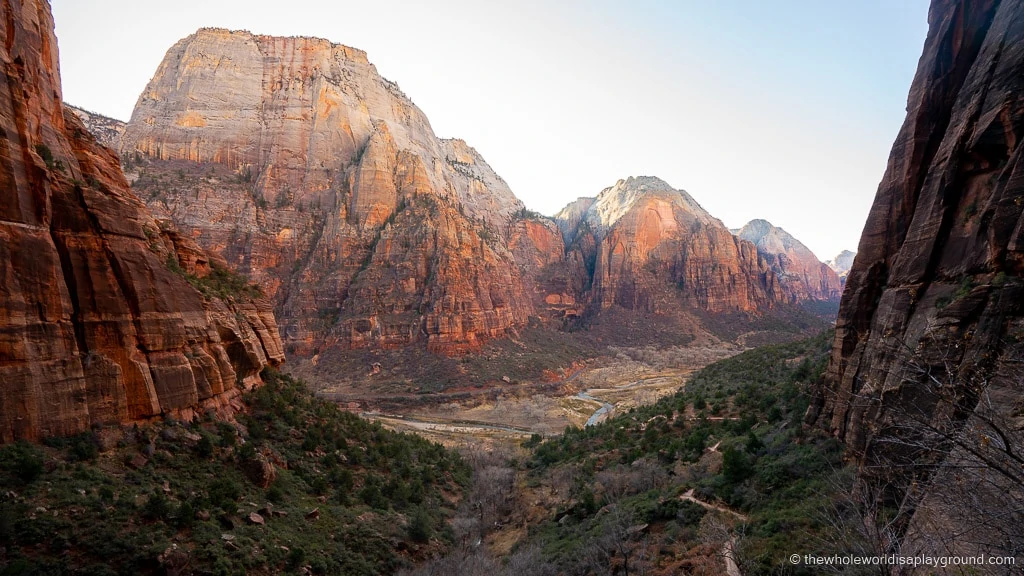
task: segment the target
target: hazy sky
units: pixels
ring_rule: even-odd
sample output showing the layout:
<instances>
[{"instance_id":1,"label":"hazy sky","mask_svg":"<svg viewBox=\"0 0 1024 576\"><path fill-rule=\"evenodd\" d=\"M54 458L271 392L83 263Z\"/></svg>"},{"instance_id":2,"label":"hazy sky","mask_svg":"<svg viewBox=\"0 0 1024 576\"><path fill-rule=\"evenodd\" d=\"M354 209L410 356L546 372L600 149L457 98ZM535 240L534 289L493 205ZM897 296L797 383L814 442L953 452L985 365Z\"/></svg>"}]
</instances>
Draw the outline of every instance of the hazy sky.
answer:
<instances>
[{"instance_id":1,"label":"hazy sky","mask_svg":"<svg viewBox=\"0 0 1024 576\"><path fill-rule=\"evenodd\" d=\"M318 36L365 50L382 75L398 83L427 115L439 137L460 137L476 148L530 208L550 215L578 196L590 196L630 175L655 175L691 193L707 210L734 228L753 218L765 218L795 235L824 260L856 245L895 136L904 117L907 94L927 30L927 0L584 1L386 0L52 0L60 51L65 101L124 120L171 44L207 25L269 34Z\"/></svg>"}]
</instances>

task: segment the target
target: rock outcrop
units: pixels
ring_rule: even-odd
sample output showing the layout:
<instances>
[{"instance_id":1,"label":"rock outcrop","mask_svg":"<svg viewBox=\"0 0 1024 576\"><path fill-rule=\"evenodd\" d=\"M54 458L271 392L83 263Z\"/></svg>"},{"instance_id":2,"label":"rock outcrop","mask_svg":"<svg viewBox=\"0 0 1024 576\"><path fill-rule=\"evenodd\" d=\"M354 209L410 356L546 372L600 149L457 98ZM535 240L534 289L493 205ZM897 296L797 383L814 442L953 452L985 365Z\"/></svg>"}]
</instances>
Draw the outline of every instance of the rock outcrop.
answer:
<instances>
[{"instance_id":1,"label":"rock outcrop","mask_svg":"<svg viewBox=\"0 0 1024 576\"><path fill-rule=\"evenodd\" d=\"M680 298L687 307L708 312L755 312L767 310L784 299L775 276L752 243L734 237L722 223L710 215L688 194L654 177L631 177L603 190L595 199L580 199L566 207L556 216L574 255L592 273L591 302L601 310L617 305L627 309L656 312L678 307Z\"/></svg>"},{"instance_id":2,"label":"rock outcrop","mask_svg":"<svg viewBox=\"0 0 1024 576\"><path fill-rule=\"evenodd\" d=\"M834 348L825 381L807 415L846 442L852 457L860 463L864 491L878 510L893 503L903 513L892 523L895 535L927 552L944 543L943 554L980 551L984 542L1022 547L1019 504L1024 496L1024 475L1020 471L1020 408L1023 394L1020 365L1024 352L1024 146L1024 2L1019 0L933 1L929 15L929 31L909 97L907 118L895 142L848 277L837 324ZM952 533L972 535L945 542ZM989 538L1006 521L1007 531Z\"/></svg>"},{"instance_id":3,"label":"rock outcrop","mask_svg":"<svg viewBox=\"0 0 1024 576\"><path fill-rule=\"evenodd\" d=\"M804 245L783 229L776 227L766 220L758 219L749 222L735 233L740 238L754 243L762 257L768 261L770 267L775 273L781 286L793 303L808 301L838 301L841 295L842 285L835 271L821 261Z\"/></svg>"},{"instance_id":4,"label":"rock outcrop","mask_svg":"<svg viewBox=\"0 0 1024 576\"><path fill-rule=\"evenodd\" d=\"M172 46L138 103L123 137L122 156L154 159L135 167L136 187L157 213L171 217L198 242L265 287L276 304L286 341L295 352L314 353L324 346L395 346L423 341L433 350L453 353L477 348L486 339L502 336L522 325L533 310L507 242L510 224L524 207L476 151L461 140L437 139L425 115L391 82L381 77L362 51L315 38L282 38L206 28Z\"/></svg>"},{"instance_id":5,"label":"rock outcrop","mask_svg":"<svg viewBox=\"0 0 1024 576\"><path fill-rule=\"evenodd\" d=\"M92 135L103 145L116 151L120 149L122 137L126 128L126 123L115 119L111 118L70 105L66 104L64 105L73 112Z\"/></svg>"},{"instance_id":6,"label":"rock outcrop","mask_svg":"<svg viewBox=\"0 0 1024 576\"><path fill-rule=\"evenodd\" d=\"M98 145L74 113L63 106L52 17L46 0L12 0L3 6L0 90L0 183L0 385L0 441L77 433L94 425L134 421L167 414L187 416L198 410L226 408L242 388L259 383L260 369L283 360L283 352L268 302L243 298L208 297L192 286L211 286L211 260L193 243L154 219L129 189L113 151Z\"/></svg>"},{"instance_id":7,"label":"rock outcrop","mask_svg":"<svg viewBox=\"0 0 1024 576\"><path fill-rule=\"evenodd\" d=\"M844 284L846 279L853 264L856 253L848 250L844 250L832 259L825 262L837 275Z\"/></svg>"}]
</instances>

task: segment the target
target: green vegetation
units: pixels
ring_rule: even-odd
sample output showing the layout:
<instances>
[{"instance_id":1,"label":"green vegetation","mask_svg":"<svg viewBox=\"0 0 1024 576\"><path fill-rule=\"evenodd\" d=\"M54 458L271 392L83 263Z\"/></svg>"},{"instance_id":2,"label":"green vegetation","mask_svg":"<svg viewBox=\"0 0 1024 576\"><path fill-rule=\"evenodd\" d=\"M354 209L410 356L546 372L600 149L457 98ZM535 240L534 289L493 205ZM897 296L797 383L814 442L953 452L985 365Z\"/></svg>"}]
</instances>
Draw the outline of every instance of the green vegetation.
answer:
<instances>
[{"instance_id":1,"label":"green vegetation","mask_svg":"<svg viewBox=\"0 0 1024 576\"><path fill-rule=\"evenodd\" d=\"M168 253L166 265L172 271L182 276L186 281L207 298L217 297L221 299L240 298L257 298L263 295L261 288L249 282L248 278L227 268L212 264L210 273L202 277L189 273L180 266L176 254Z\"/></svg>"},{"instance_id":2,"label":"green vegetation","mask_svg":"<svg viewBox=\"0 0 1024 576\"><path fill-rule=\"evenodd\" d=\"M43 160L48 170L55 170L62 173L66 171L63 161L55 159L50 148L46 145L41 143L34 146L37 153Z\"/></svg>"},{"instance_id":3,"label":"green vegetation","mask_svg":"<svg viewBox=\"0 0 1024 576\"><path fill-rule=\"evenodd\" d=\"M513 220L546 220L547 218L542 214L538 212L530 210L524 207L516 211L513 215Z\"/></svg>"},{"instance_id":4,"label":"green vegetation","mask_svg":"<svg viewBox=\"0 0 1024 576\"><path fill-rule=\"evenodd\" d=\"M207 419L189 424L168 421L155 426L101 430L37 445L18 443L0 448L0 546L6 550L0 564L2 574L168 574L185 565L195 574L259 574L311 572L315 574L386 574L446 547L450 532L444 525L471 473L459 456L418 437L391 432L313 397L302 383L274 372L264 373L267 385L243 397L248 409L236 425ZM266 474L271 462L276 473Z\"/></svg>"},{"instance_id":5,"label":"green vegetation","mask_svg":"<svg viewBox=\"0 0 1024 576\"><path fill-rule=\"evenodd\" d=\"M716 539L714 526L726 526L737 539L736 550L745 574L804 573L787 563L792 552L811 553L823 547L829 527L823 511L840 498L834 486L841 485L841 445L834 440L803 429L800 423L808 405L807 386L820 378L827 361L831 333L804 341L755 349L711 365L696 373L684 391L589 428L569 428L562 436L538 444L528 464L534 485L549 484L569 497L552 518L532 531L547 559L567 570L584 557L594 557L617 531L631 538L622 528L633 526L632 546L637 557L680 558L674 570L692 570L698 559L718 552L699 548ZM713 512L682 496L690 495L706 505L727 509L728 513ZM711 513L723 517L718 525L703 518ZM560 487L558 479L573 478Z\"/></svg>"}]
</instances>

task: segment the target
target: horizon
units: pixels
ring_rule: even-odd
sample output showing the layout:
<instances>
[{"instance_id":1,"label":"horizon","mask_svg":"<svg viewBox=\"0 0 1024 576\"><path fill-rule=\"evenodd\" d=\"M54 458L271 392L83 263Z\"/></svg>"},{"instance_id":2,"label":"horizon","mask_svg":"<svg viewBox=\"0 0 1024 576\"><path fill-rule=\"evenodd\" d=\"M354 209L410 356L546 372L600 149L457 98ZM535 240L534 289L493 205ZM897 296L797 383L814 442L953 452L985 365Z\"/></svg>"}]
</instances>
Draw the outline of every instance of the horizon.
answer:
<instances>
[{"instance_id":1,"label":"horizon","mask_svg":"<svg viewBox=\"0 0 1024 576\"><path fill-rule=\"evenodd\" d=\"M549 7L532 1L519 8L477 6L461 0L444 0L437 11L399 1L365 6L305 0L287 14L274 14L271 2L207 1L200 10L140 7L124 0L53 0L64 96L71 105L124 121L170 46L201 28L245 30L258 35L315 37L363 50L384 77L397 83L427 116L437 137L462 139L478 151L529 209L551 216L578 197L592 197L627 176L653 175L688 193L729 228L739 228L754 218L767 220L805 244L823 263L845 250L856 251L864 222L905 112L906 97L927 28L927 3L919 0L895 6L879 1L849 6L817 6L811 2L793 2L767 7L751 3L709 6L648 1L627 9L608 2L591 4L574 1ZM356 18L305 18L309 7L330 15L356 13ZM366 21L391 23L394 33L358 24ZM875 34L858 36L856 22L871 25ZM665 38L681 29L691 33L676 44ZM160 21L156 30L138 22ZM430 41L434 50L419 48Z\"/></svg>"}]
</instances>

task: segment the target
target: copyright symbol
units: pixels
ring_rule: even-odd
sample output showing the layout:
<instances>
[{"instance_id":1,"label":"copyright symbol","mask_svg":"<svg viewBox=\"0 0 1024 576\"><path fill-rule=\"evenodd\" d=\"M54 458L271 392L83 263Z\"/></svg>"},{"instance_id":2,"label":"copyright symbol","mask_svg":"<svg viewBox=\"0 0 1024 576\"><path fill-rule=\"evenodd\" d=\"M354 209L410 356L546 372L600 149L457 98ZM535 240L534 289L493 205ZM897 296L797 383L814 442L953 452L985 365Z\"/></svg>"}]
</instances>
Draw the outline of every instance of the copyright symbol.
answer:
<instances>
[{"instance_id":1,"label":"copyright symbol","mask_svg":"<svg viewBox=\"0 0 1024 576\"><path fill-rule=\"evenodd\" d=\"M801 558L799 554L792 554L790 557L790 562L795 565L800 563Z\"/></svg>"}]
</instances>

